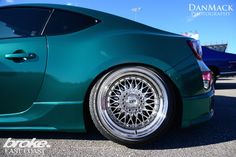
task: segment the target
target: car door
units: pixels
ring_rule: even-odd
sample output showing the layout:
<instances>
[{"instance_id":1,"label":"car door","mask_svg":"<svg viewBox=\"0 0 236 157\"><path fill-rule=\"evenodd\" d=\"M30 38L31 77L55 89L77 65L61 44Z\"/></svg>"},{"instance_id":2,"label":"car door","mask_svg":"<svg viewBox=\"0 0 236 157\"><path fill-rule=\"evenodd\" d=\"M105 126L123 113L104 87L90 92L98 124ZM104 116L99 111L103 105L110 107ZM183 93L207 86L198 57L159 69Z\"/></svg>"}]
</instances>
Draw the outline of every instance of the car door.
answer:
<instances>
[{"instance_id":1,"label":"car door","mask_svg":"<svg viewBox=\"0 0 236 157\"><path fill-rule=\"evenodd\" d=\"M16 113L24 111L28 109L33 103L37 97L43 80L46 66L47 52L47 46L45 37L40 35L50 15L50 10L41 8L9 8L0 8L0 91L0 114L5 114Z\"/></svg>"}]
</instances>

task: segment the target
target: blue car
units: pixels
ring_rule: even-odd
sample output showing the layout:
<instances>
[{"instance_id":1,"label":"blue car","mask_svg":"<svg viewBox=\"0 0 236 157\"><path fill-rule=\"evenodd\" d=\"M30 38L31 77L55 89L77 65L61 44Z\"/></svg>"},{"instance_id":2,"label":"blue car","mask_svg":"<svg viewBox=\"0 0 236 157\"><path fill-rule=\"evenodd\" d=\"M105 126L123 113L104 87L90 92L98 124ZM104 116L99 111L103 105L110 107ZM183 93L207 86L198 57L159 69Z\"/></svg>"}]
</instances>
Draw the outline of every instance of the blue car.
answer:
<instances>
[{"instance_id":1,"label":"blue car","mask_svg":"<svg viewBox=\"0 0 236 157\"><path fill-rule=\"evenodd\" d=\"M210 49L206 47L202 46L203 58L203 60L205 63L213 73L216 81L216 79L217 77L232 76L236 75L236 54L220 52L212 49Z\"/></svg>"}]
</instances>

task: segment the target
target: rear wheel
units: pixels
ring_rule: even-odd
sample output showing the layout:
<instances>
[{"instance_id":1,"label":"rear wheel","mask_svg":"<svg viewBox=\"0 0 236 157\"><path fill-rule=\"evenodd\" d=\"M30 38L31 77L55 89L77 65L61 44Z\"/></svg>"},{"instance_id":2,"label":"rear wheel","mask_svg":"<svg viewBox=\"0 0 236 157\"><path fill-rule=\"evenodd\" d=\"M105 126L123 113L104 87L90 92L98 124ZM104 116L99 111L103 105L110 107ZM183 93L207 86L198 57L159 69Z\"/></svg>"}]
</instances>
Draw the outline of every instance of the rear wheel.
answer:
<instances>
[{"instance_id":1,"label":"rear wheel","mask_svg":"<svg viewBox=\"0 0 236 157\"><path fill-rule=\"evenodd\" d=\"M175 106L175 100L172 88L168 80L164 76L164 75L151 69L139 66L133 66L131 67L124 67L116 69L108 73L99 80L92 89L90 96L90 113L93 121L98 130L107 138L119 143L127 145L133 145L143 143L151 140L165 132L172 122L174 116Z\"/></svg>"}]
</instances>

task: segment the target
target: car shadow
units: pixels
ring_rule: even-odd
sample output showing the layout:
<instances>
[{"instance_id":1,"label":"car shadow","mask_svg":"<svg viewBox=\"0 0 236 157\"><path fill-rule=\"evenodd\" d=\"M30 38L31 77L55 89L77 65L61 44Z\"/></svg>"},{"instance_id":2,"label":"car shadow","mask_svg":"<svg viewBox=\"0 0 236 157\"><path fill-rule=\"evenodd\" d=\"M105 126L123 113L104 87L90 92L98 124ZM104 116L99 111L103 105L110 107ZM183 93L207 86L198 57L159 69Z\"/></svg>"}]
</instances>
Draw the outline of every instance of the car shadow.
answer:
<instances>
[{"instance_id":1,"label":"car shadow","mask_svg":"<svg viewBox=\"0 0 236 157\"><path fill-rule=\"evenodd\" d=\"M209 122L186 129L180 129L170 132L164 136L160 139L153 143L138 147L138 149L146 150L161 149L169 149L184 148L214 144L236 140L236 108L236 97L215 96L215 114L213 118ZM41 139L62 139L85 140L107 140L101 134L96 131L89 133L75 133L41 132L12 132L0 131L0 138L10 138L8 137L19 139L17 138L24 139L30 139L34 138Z\"/></svg>"},{"instance_id":2,"label":"car shadow","mask_svg":"<svg viewBox=\"0 0 236 157\"><path fill-rule=\"evenodd\" d=\"M32 131L33 132L25 131L0 131L0 138L6 138L23 139L30 139L34 138L39 139L45 139L47 140L52 139L56 139L81 140L108 140L104 137L96 130L97 131L86 133L74 133L56 132Z\"/></svg>"}]
</instances>

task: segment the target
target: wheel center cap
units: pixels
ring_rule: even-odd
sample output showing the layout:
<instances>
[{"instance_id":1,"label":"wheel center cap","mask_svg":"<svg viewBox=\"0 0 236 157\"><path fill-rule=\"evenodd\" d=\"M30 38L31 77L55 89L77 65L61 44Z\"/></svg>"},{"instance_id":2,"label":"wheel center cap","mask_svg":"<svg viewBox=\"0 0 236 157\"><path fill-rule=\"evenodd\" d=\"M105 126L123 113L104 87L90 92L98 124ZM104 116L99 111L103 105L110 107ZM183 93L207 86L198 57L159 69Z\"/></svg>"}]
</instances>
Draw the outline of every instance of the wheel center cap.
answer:
<instances>
[{"instance_id":1,"label":"wheel center cap","mask_svg":"<svg viewBox=\"0 0 236 157\"><path fill-rule=\"evenodd\" d=\"M127 105L127 107L132 108L138 107L139 103L140 104L138 96L137 96L134 94L130 94L125 101Z\"/></svg>"}]
</instances>

